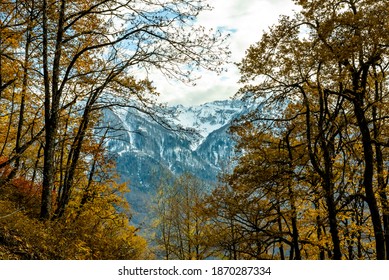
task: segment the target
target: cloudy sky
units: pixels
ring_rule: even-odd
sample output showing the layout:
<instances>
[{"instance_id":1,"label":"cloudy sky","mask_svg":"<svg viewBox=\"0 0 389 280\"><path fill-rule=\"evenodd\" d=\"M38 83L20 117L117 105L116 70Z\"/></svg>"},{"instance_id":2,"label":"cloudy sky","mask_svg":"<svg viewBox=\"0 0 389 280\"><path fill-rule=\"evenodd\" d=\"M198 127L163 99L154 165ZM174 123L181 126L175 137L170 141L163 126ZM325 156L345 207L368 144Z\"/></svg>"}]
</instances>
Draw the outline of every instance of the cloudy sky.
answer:
<instances>
[{"instance_id":1,"label":"cloudy sky","mask_svg":"<svg viewBox=\"0 0 389 280\"><path fill-rule=\"evenodd\" d=\"M267 30L269 26L276 23L280 15L285 14L292 15L295 8L292 0L207 0L214 9L203 13L198 19L199 23L209 28L218 28L222 27L234 31L229 39L230 49L232 53L232 60L238 62L244 57L245 51L249 46L259 40L263 30ZM238 90L239 86L237 82L239 78L239 72L233 64L228 65L228 72L218 77L215 73L209 72L200 72L201 79L197 81L196 86L185 85L181 83L173 81L167 81L165 78L157 76L153 77L154 83L161 95L159 100L173 104L196 105L215 100L219 100L228 99Z\"/></svg>"}]
</instances>

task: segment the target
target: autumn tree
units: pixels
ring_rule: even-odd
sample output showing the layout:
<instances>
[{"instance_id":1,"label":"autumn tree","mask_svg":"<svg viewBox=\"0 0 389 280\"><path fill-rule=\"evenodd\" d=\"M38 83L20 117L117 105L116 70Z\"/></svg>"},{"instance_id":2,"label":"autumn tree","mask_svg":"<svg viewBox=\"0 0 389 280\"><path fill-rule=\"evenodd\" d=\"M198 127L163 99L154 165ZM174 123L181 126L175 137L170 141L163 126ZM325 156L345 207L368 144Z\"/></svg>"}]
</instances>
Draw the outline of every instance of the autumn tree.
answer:
<instances>
[{"instance_id":1,"label":"autumn tree","mask_svg":"<svg viewBox=\"0 0 389 280\"><path fill-rule=\"evenodd\" d=\"M34 161L29 160L22 154L36 152L40 145L36 143L43 132L42 123L38 121L40 108L37 104L38 99L37 92L32 90L37 79L37 73L32 70L32 66L36 60L36 56L33 51L37 46L34 42L37 34L36 31L38 13L36 1L3 1L1 4L1 28L0 32L2 32L0 46L1 50L0 61L0 80L4 81L3 77L12 78L7 82L2 82L0 97L2 125L0 129L4 132L0 141L1 145L1 154L6 160L3 161L0 168L8 167L12 167L7 175L0 180L0 185L3 185L13 179L17 173L21 171L20 167L25 164L25 169L22 173L26 174L25 170L31 170ZM30 105L26 107L26 102Z\"/></svg>"},{"instance_id":2,"label":"autumn tree","mask_svg":"<svg viewBox=\"0 0 389 280\"><path fill-rule=\"evenodd\" d=\"M133 76L135 70L158 69L168 76L184 80L190 80L190 72L194 69L203 66L215 70L219 64L215 55L224 52L220 47L221 40L218 34L208 34L203 28L194 26L194 19L200 11L207 8L203 3L196 1L146 1L129 1L125 2L107 1L81 1L79 5L65 0L58 2L49 2L43 6L42 28L42 39L43 45L42 62L44 72L45 112L46 137L45 142L45 155L42 206L42 218L50 216L50 195L53 184L53 161L60 108L76 101L85 104L81 109L82 114L68 164L68 173L65 177L63 188L63 198L56 215L61 215L66 204L73 181L73 173L78 160L85 132L89 127L89 120L91 112L114 104L135 106L144 111L150 112L149 99L146 94L156 94L148 83L138 82ZM48 4L55 13L48 12ZM129 100L140 100L137 104Z\"/></svg>"},{"instance_id":3,"label":"autumn tree","mask_svg":"<svg viewBox=\"0 0 389 280\"><path fill-rule=\"evenodd\" d=\"M0 129L5 132L0 135L0 187L21 189L32 186L36 200L36 192L41 192L39 217L43 220L61 220L64 226L82 221L83 213L91 213L89 217L104 209L109 209L109 217L113 217L112 223L102 221L107 217L98 217L94 220L104 236L112 228L113 233L117 232L114 226L118 218L122 223L130 217L120 216L121 205L115 207L115 199L110 199L110 193L118 189L121 193L126 187L117 185L118 179L113 171L114 161L105 153L109 126L101 125L102 112L116 107L136 109L166 127L171 128L165 106L157 102L158 91L149 79L149 72L159 71L168 78L188 83L196 79L196 70L203 68L214 71L222 71L222 62L229 56L224 43L226 37L218 31L207 30L196 23L198 14L211 8L203 1L189 0L143 1L85 0L75 1L29 0L25 1L1 1L0 17ZM30 212L37 213L34 205ZM93 202L97 205L92 212Z\"/></svg>"},{"instance_id":4,"label":"autumn tree","mask_svg":"<svg viewBox=\"0 0 389 280\"><path fill-rule=\"evenodd\" d=\"M302 9L292 17L282 17L276 25L266 32L258 43L250 47L240 66L242 74L241 82L245 84L240 92L244 95L259 99L269 106L270 110L281 109L278 115L283 118L281 104L298 103L302 105L292 118L305 117L305 139L312 169L321 179L326 202L328 219L333 247L333 258L338 259L342 257L338 215L342 207L338 204L340 200L346 204L361 197L368 207L374 234L376 258L385 259L385 238L383 233L387 218L382 219L386 208L386 186L382 182L381 153L386 144L378 139L384 130L376 130L382 120L387 118L381 109L379 116L377 111L386 101L386 89L381 82L386 75L388 54L387 5L386 1L318 1L295 1ZM348 175L345 168L338 173L339 163L347 164L344 160L350 137L361 145L363 157L359 172L364 193L353 193L346 189L344 178ZM376 196L379 191L384 208L380 209ZM375 186L375 177L379 179L379 186ZM349 164L358 160L352 159ZM375 164L378 157L380 163ZM380 150L373 151L379 146Z\"/></svg>"},{"instance_id":5,"label":"autumn tree","mask_svg":"<svg viewBox=\"0 0 389 280\"><path fill-rule=\"evenodd\" d=\"M202 211L203 207L203 202L206 190L206 185L197 178L190 174L183 174L177 178L160 186L157 194L158 196L155 207L155 213L156 217L155 224L155 240L159 248L160 253L166 259L179 259L183 260L200 259L205 259L212 255L212 246L208 243L210 228L207 215Z\"/></svg>"},{"instance_id":6,"label":"autumn tree","mask_svg":"<svg viewBox=\"0 0 389 280\"><path fill-rule=\"evenodd\" d=\"M231 174L226 174L223 178L223 185L215 189L207 200L208 210L214 228L218 228L218 237L215 238L219 248L223 248L231 258L259 259L263 258L286 259L302 259L302 248L307 249L306 240L307 230L299 228L304 222L309 223L305 218L306 205L310 203L310 196L304 193L308 188L303 179L302 171L307 164L308 158L304 151L305 145L295 138L299 131L294 125L287 127L277 126L277 131L267 131L274 123L268 123L248 122L245 116L230 129L237 143L236 148L238 156L236 166Z\"/></svg>"}]
</instances>

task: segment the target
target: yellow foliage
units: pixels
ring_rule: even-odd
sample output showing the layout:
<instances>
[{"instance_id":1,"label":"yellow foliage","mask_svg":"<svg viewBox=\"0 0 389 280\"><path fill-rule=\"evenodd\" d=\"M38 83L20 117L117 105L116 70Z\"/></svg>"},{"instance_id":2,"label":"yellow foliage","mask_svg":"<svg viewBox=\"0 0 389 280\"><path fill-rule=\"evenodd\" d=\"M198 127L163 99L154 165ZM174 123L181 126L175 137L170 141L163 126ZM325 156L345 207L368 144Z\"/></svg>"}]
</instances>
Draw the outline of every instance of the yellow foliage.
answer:
<instances>
[{"instance_id":1,"label":"yellow foliage","mask_svg":"<svg viewBox=\"0 0 389 280\"><path fill-rule=\"evenodd\" d=\"M122 199L112 194L106 197L102 196L85 205L82 209L71 208L63 219L43 222L30 214L31 209L27 210L16 201L12 201L15 195L14 191L4 188L0 194L0 259L145 259L153 257L148 251L145 239L137 235L137 229L129 223L129 216L125 212L115 208L115 204L124 206Z\"/></svg>"}]
</instances>

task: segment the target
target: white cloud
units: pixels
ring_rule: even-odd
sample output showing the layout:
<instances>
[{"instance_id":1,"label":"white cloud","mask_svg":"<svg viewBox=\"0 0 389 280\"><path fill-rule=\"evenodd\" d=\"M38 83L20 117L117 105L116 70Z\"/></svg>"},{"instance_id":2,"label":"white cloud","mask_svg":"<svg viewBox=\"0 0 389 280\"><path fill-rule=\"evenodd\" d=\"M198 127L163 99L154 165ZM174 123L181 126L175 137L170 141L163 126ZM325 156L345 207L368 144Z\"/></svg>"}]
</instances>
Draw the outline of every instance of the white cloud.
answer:
<instances>
[{"instance_id":1,"label":"white cloud","mask_svg":"<svg viewBox=\"0 0 389 280\"><path fill-rule=\"evenodd\" d=\"M215 8L211 11L207 11L201 14L198 19L198 23L206 27L215 29L220 28L232 31L229 42L233 61L238 62L244 57L245 51L250 45L258 41L263 31L272 25L276 23L280 15L285 14L291 15L295 7L292 0L208 0L209 4ZM190 86L174 81L168 81L163 77L156 75L149 77L154 80L154 84L161 94L161 101L175 104L194 105L214 100L226 99L235 94L238 89L239 72L235 65L232 64L228 66L228 72L218 76L214 73L203 71L200 73L201 77L197 82L197 86Z\"/></svg>"}]
</instances>

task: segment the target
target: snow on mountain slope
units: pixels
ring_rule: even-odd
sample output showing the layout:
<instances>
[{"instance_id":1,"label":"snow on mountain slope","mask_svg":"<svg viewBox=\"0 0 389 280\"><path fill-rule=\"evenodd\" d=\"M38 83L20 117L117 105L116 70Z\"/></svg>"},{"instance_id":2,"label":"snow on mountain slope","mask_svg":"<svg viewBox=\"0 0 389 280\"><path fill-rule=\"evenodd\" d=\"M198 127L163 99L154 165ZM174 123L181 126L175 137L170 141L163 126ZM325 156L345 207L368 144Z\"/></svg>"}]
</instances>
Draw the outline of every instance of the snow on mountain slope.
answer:
<instances>
[{"instance_id":1,"label":"snow on mountain slope","mask_svg":"<svg viewBox=\"0 0 389 280\"><path fill-rule=\"evenodd\" d=\"M229 125L233 119L247 111L247 107L242 101L234 100L226 100L207 103L199 106L187 107L180 105L171 108L175 113L172 122L185 128L193 128L198 132L192 135L182 134L166 129L135 110L126 110L120 109L113 112L107 112L105 117L106 121L116 123L121 132L121 136L115 136L108 144L109 151L118 155L118 165L123 175L128 174L130 170L142 160L154 162L175 174L179 174L186 171L193 173L201 178L212 181L216 180L217 173L221 171L221 163L225 164L226 159L232 156L234 146L227 132ZM130 178L132 182L146 182L140 178L145 174L138 174L136 180L132 174ZM134 157L132 164L126 167L121 165L123 161L128 162L127 157Z\"/></svg>"},{"instance_id":2,"label":"snow on mountain slope","mask_svg":"<svg viewBox=\"0 0 389 280\"><path fill-rule=\"evenodd\" d=\"M133 109L126 110L120 109L105 112L104 121L108 124L113 125L117 129L112 131L107 146L110 152L116 156L117 169L122 181L129 181L131 191L127 198L135 211L142 212L144 207L155 193L162 177L178 175L188 171L203 180L211 183L216 181L219 174L227 169L234 152L234 143L231 139L228 131L231 121L249 110L242 101L232 100L212 102L192 107L185 107L180 105L169 108L174 112L174 116L170 121L185 128L194 128L198 133L185 134L164 128L145 115ZM138 218L143 215L133 215Z\"/></svg>"},{"instance_id":3,"label":"snow on mountain slope","mask_svg":"<svg viewBox=\"0 0 389 280\"><path fill-rule=\"evenodd\" d=\"M207 137L213 132L230 123L232 119L240 115L245 108L244 104L240 101L224 100L226 101L216 101L207 103L197 106L189 107L185 107L181 105L175 106L179 114L175 120L175 122L180 124L184 127L190 127L195 129L202 137L196 142L192 143L192 149L196 150Z\"/></svg>"}]
</instances>

